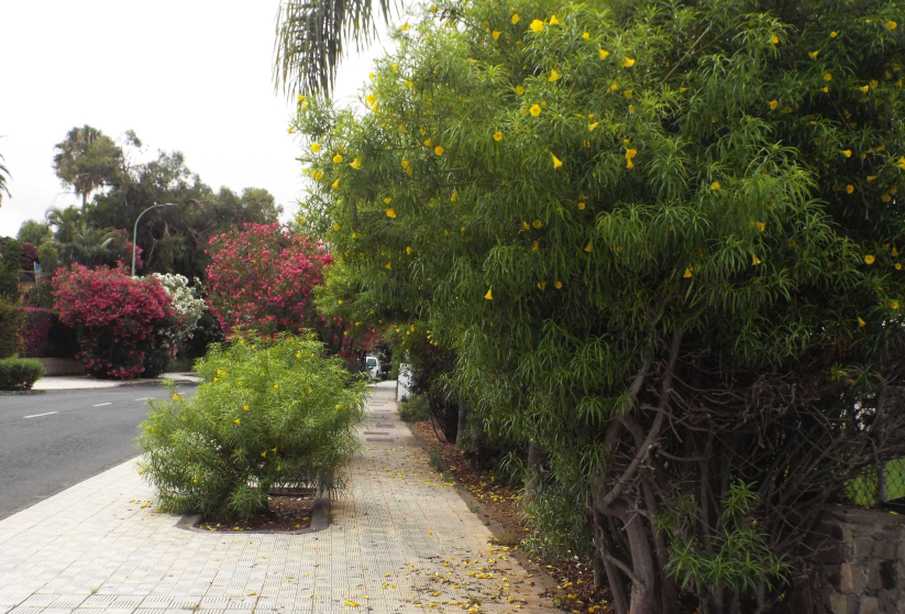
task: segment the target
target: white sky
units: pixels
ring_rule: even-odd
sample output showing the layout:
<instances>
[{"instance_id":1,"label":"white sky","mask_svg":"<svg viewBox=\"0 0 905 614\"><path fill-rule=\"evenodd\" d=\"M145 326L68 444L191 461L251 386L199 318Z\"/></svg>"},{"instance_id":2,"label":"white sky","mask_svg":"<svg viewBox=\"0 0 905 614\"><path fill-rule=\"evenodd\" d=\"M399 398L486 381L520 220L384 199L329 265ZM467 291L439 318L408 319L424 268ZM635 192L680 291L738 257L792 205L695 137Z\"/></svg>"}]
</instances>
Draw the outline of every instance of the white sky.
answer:
<instances>
[{"instance_id":1,"label":"white sky","mask_svg":"<svg viewBox=\"0 0 905 614\"><path fill-rule=\"evenodd\" d=\"M280 0L0 0L0 150L11 176L9 186L12 196L0 205L0 235L14 236L24 219L42 219L50 206L62 207L79 202L62 185L52 170L53 148L73 126L92 125L119 142L127 129L134 129L149 152L178 150L185 154L187 166L216 191L222 185L237 191L250 186L267 188L290 217L304 188L297 157L302 143L286 131L294 103L274 91L271 78L275 23ZM384 52L380 42L364 53L347 58L340 73L335 100L341 105L355 104L374 59Z\"/></svg>"}]
</instances>

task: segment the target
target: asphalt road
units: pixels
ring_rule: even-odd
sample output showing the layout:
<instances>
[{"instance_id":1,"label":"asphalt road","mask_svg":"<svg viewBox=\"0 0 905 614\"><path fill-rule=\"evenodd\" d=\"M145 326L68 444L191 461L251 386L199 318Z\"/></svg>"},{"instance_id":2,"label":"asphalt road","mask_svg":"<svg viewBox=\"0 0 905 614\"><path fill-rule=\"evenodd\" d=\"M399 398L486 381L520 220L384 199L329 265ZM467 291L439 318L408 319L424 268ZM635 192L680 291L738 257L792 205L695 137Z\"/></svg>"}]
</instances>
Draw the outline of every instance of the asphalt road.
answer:
<instances>
[{"instance_id":1,"label":"asphalt road","mask_svg":"<svg viewBox=\"0 0 905 614\"><path fill-rule=\"evenodd\" d=\"M66 488L136 456L139 452L135 442L138 424L145 418L149 409L148 400L152 398L166 398L169 390L159 385L131 385L112 389L53 391L37 394L0 396L0 520ZM179 392L192 395L194 386L179 386Z\"/></svg>"}]
</instances>

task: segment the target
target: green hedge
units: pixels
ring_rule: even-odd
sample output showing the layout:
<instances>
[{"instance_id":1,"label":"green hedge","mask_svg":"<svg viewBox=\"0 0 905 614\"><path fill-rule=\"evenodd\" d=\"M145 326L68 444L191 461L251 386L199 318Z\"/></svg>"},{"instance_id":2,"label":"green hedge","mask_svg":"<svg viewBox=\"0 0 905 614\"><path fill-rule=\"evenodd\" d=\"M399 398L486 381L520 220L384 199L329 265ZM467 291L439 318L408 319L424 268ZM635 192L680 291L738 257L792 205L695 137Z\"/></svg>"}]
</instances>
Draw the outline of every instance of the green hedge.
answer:
<instances>
[{"instance_id":1,"label":"green hedge","mask_svg":"<svg viewBox=\"0 0 905 614\"><path fill-rule=\"evenodd\" d=\"M0 360L0 390L29 390L33 385L43 374L43 367L39 361L32 359L4 358Z\"/></svg>"},{"instance_id":2,"label":"green hedge","mask_svg":"<svg viewBox=\"0 0 905 614\"><path fill-rule=\"evenodd\" d=\"M22 314L16 305L9 303L0 298L0 358L4 358L12 356L16 353L18 342L18 334L22 319Z\"/></svg>"}]
</instances>

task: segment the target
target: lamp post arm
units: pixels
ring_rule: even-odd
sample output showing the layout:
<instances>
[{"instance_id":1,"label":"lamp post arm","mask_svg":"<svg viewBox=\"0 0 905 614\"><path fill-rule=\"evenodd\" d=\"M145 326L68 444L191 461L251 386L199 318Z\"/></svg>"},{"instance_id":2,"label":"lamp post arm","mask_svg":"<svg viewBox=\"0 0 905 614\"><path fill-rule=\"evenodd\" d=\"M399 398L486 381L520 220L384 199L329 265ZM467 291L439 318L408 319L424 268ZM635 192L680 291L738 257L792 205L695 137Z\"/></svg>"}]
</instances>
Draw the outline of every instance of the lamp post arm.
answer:
<instances>
[{"instance_id":1,"label":"lamp post arm","mask_svg":"<svg viewBox=\"0 0 905 614\"><path fill-rule=\"evenodd\" d=\"M133 226L133 242L131 264L131 275L134 279L136 275L136 262L137 240L137 230L139 222L145 213L155 208L170 205L170 203L157 203L143 210L136 219Z\"/></svg>"}]
</instances>

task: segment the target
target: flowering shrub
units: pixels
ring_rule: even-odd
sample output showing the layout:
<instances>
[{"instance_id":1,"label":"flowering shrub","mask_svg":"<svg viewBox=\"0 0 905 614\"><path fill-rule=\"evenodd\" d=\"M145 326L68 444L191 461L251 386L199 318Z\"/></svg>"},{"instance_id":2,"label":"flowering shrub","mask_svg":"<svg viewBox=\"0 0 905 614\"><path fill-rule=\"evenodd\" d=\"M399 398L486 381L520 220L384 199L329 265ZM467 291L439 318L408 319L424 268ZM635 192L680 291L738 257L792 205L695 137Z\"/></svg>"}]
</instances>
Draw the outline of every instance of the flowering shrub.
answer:
<instances>
[{"instance_id":1,"label":"flowering shrub","mask_svg":"<svg viewBox=\"0 0 905 614\"><path fill-rule=\"evenodd\" d=\"M133 279L119 270L108 268L89 269L80 265L73 265L71 269L59 269L53 278L55 306L62 323L77 330L80 349L77 357L91 375L121 379L156 375L165 367L167 357L173 349L167 338L168 330L175 326L176 315L166 291L156 279Z\"/></svg>"},{"instance_id":2,"label":"flowering shrub","mask_svg":"<svg viewBox=\"0 0 905 614\"><path fill-rule=\"evenodd\" d=\"M19 333L20 339L20 354L29 357L72 357L78 350L78 346L74 331L61 323L56 312L51 309L39 307L24 306L19 309L25 318Z\"/></svg>"},{"instance_id":3,"label":"flowering shrub","mask_svg":"<svg viewBox=\"0 0 905 614\"><path fill-rule=\"evenodd\" d=\"M321 283L324 269L331 261L331 257L320 243L276 225L247 224L238 229L212 237L209 244L210 263L206 270L209 302L224 331L228 336L236 327L264 334L272 334L282 331L297 332L316 324L316 316L310 296L313 287Z\"/></svg>"},{"instance_id":4,"label":"flowering shrub","mask_svg":"<svg viewBox=\"0 0 905 614\"><path fill-rule=\"evenodd\" d=\"M141 471L159 490L162 509L177 513L199 513L210 519L246 518L266 509L268 492L276 485L307 485L330 491L337 486L336 472L350 457L355 445L353 427L361 418L365 387L363 381L352 379L339 359L325 357L323 346L312 337L282 337L270 342L241 338L226 349L218 345L196 365L204 380L194 397L186 399L174 393L169 401L157 401L142 428L139 442L146 453Z\"/></svg>"},{"instance_id":5,"label":"flowering shrub","mask_svg":"<svg viewBox=\"0 0 905 614\"><path fill-rule=\"evenodd\" d=\"M198 289L190 287L188 278L179 274L163 274L155 273L151 275L160 283L169 296L176 315L177 325L170 330L170 341L174 348L182 349L193 336L199 321L206 308L204 300L198 296Z\"/></svg>"}]
</instances>

